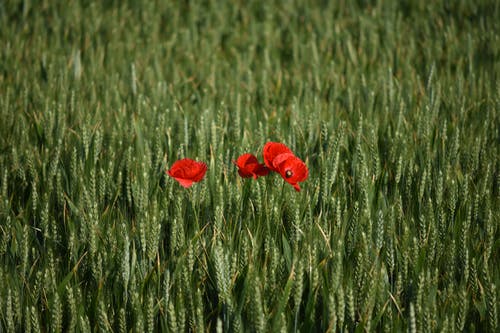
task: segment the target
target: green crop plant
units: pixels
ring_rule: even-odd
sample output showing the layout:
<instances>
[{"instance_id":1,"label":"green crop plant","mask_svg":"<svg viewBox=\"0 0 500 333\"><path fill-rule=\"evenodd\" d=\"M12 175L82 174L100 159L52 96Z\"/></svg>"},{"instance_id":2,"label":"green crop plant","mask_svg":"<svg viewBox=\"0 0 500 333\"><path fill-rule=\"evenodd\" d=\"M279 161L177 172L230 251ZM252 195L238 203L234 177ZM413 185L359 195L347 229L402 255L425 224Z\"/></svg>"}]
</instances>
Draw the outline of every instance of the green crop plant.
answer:
<instances>
[{"instance_id":1,"label":"green crop plant","mask_svg":"<svg viewBox=\"0 0 500 333\"><path fill-rule=\"evenodd\" d=\"M410 1L123 1L99 2L79 0L63 2L14 0L0 2L0 332L76 332L99 331L128 332L296 332L431 331L497 332L499 328L500 249L500 4L493 0L416 2ZM233 160L250 151L262 162L262 147L267 141L283 142L308 166L309 174L298 193L275 172L255 180L240 178ZM205 178L185 189L165 173L175 161L188 157L207 164Z\"/></svg>"}]
</instances>

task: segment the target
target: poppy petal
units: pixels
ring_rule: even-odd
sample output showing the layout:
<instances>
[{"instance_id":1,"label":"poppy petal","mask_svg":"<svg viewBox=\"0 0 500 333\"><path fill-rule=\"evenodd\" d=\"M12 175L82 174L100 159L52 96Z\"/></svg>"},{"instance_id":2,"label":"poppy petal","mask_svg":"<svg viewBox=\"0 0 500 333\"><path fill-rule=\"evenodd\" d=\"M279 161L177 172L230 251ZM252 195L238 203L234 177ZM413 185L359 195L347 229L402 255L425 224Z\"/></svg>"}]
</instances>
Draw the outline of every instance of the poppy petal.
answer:
<instances>
[{"instance_id":1,"label":"poppy petal","mask_svg":"<svg viewBox=\"0 0 500 333\"><path fill-rule=\"evenodd\" d=\"M304 162L299 158L295 156L289 156L285 159L278 165L278 171L285 181L294 186L295 190L300 191L300 186L296 183L301 182L306 180L308 176L308 169Z\"/></svg>"},{"instance_id":2,"label":"poppy petal","mask_svg":"<svg viewBox=\"0 0 500 333\"><path fill-rule=\"evenodd\" d=\"M208 169L206 164L202 162L198 162L196 165L191 171L190 177L193 181L198 182L202 180L207 170Z\"/></svg>"},{"instance_id":3,"label":"poppy petal","mask_svg":"<svg viewBox=\"0 0 500 333\"><path fill-rule=\"evenodd\" d=\"M259 176L265 176L269 174L270 170L263 164L259 164L256 170L255 169L255 174Z\"/></svg>"},{"instance_id":4,"label":"poppy petal","mask_svg":"<svg viewBox=\"0 0 500 333\"><path fill-rule=\"evenodd\" d=\"M292 153L292 152L287 146L282 143L272 142L267 142L264 147L263 150L264 163L269 169L273 171L277 171L275 167L273 165L273 161L278 155L286 153Z\"/></svg>"},{"instance_id":5,"label":"poppy petal","mask_svg":"<svg viewBox=\"0 0 500 333\"><path fill-rule=\"evenodd\" d=\"M242 169L240 169L239 168L238 173L242 178L248 178L252 177L252 174Z\"/></svg>"},{"instance_id":6,"label":"poppy petal","mask_svg":"<svg viewBox=\"0 0 500 333\"><path fill-rule=\"evenodd\" d=\"M253 154L249 153L246 153L240 156L239 156L235 164L241 167L242 167L248 164L258 164L258 160L257 159Z\"/></svg>"},{"instance_id":7,"label":"poppy petal","mask_svg":"<svg viewBox=\"0 0 500 333\"><path fill-rule=\"evenodd\" d=\"M244 153L246 154L241 155L237 160L232 162L238 167L238 172L240 176L244 178L248 178L252 177L256 180L258 176L266 176L269 171L264 165L259 163L257 159L254 155L249 153Z\"/></svg>"},{"instance_id":8,"label":"poppy petal","mask_svg":"<svg viewBox=\"0 0 500 333\"><path fill-rule=\"evenodd\" d=\"M192 180L180 178L174 178L175 180L179 182L179 184L185 188L190 188L188 187L192 186L193 182Z\"/></svg>"},{"instance_id":9,"label":"poppy petal","mask_svg":"<svg viewBox=\"0 0 500 333\"><path fill-rule=\"evenodd\" d=\"M291 153L284 153L278 155L273 159L272 164L275 169L279 169L279 165L284 162L288 159L296 156Z\"/></svg>"},{"instance_id":10,"label":"poppy petal","mask_svg":"<svg viewBox=\"0 0 500 333\"><path fill-rule=\"evenodd\" d=\"M180 185L186 188L192 186L193 182L197 182L201 181L204 177L207 170L206 164L202 162L198 162L188 158L184 158L175 162L167 172L169 176L173 178L180 183Z\"/></svg>"}]
</instances>

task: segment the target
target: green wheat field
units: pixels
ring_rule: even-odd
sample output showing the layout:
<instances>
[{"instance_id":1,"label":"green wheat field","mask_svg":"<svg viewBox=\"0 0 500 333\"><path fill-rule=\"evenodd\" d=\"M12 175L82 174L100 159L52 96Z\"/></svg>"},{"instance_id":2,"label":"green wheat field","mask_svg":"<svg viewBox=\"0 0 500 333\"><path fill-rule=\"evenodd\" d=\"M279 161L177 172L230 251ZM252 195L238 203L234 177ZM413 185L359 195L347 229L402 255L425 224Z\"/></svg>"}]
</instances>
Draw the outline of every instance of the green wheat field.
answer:
<instances>
[{"instance_id":1,"label":"green wheat field","mask_svg":"<svg viewBox=\"0 0 500 333\"><path fill-rule=\"evenodd\" d=\"M0 1L0 332L495 332L500 331L500 3L496 1L300 1L27 1ZM309 166L309 176L298 193L276 173L256 179L241 179L233 162L243 153L254 153L262 162L262 148L267 141L283 142ZM164 172L177 160L186 157L206 162L208 170L204 179L186 190Z\"/></svg>"}]
</instances>

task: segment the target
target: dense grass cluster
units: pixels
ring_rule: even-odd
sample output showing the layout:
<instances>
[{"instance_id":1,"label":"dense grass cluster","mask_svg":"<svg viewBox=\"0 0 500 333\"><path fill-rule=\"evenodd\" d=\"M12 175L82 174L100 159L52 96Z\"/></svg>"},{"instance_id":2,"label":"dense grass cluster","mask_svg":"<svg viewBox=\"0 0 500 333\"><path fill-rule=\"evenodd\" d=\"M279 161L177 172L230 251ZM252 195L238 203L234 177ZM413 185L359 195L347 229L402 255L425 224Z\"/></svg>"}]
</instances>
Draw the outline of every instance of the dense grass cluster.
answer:
<instances>
[{"instance_id":1,"label":"dense grass cluster","mask_svg":"<svg viewBox=\"0 0 500 333\"><path fill-rule=\"evenodd\" d=\"M0 331L86 331L257 332L322 331L499 332L500 249L500 4L495 1L245 1L235 2L211 1L110 1L102 4L83 1L0 1ZM231 161L247 151L262 157L260 149L267 140L286 143L309 166L309 177L298 194L277 175L253 179L241 179ZM206 179L186 190L164 173L174 161L185 156L207 162Z\"/></svg>"}]
</instances>

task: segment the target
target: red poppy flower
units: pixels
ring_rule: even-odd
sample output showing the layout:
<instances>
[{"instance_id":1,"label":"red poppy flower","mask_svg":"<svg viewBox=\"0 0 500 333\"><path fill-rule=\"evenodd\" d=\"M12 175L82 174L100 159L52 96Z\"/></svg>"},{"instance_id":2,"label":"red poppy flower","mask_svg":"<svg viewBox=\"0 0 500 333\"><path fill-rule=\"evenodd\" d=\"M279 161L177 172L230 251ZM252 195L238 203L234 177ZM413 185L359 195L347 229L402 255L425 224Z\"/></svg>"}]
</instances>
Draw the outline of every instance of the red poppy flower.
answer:
<instances>
[{"instance_id":1,"label":"red poppy flower","mask_svg":"<svg viewBox=\"0 0 500 333\"><path fill-rule=\"evenodd\" d=\"M190 187L193 183L201 181L204 177L207 170L206 164L202 162L198 162L188 158L184 158L175 162L172 166L167 172L169 176L173 178L180 183L180 185L186 188Z\"/></svg>"},{"instance_id":2,"label":"red poppy flower","mask_svg":"<svg viewBox=\"0 0 500 333\"><path fill-rule=\"evenodd\" d=\"M269 169L263 164L259 163L257 159L254 155L249 153L246 153L240 156L239 156L237 160L232 162L238 167L238 172L241 177L246 178L252 177L256 180L258 176L264 176L269 173Z\"/></svg>"},{"instance_id":3,"label":"red poppy flower","mask_svg":"<svg viewBox=\"0 0 500 333\"><path fill-rule=\"evenodd\" d=\"M264 164L272 171L277 171L277 169L273 164L274 159L279 155L282 154L293 154L291 150L285 145L281 143L273 142L267 142L264 147L263 150Z\"/></svg>"},{"instance_id":4,"label":"red poppy flower","mask_svg":"<svg viewBox=\"0 0 500 333\"><path fill-rule=\"evenodd\" d=\"M282 154L275 158L276 163L275 163L277 171L278 171L285 181L289 183L294 187L296 191L300 191L300 186L297 184L307 179L308 175L308 169L304 162L299 158L291 154Z\"/></svg>"}]
</instances>

